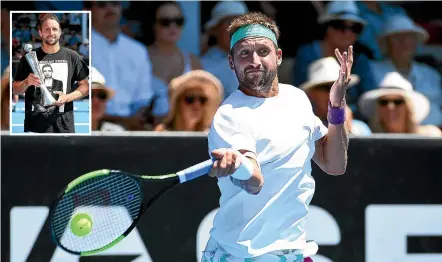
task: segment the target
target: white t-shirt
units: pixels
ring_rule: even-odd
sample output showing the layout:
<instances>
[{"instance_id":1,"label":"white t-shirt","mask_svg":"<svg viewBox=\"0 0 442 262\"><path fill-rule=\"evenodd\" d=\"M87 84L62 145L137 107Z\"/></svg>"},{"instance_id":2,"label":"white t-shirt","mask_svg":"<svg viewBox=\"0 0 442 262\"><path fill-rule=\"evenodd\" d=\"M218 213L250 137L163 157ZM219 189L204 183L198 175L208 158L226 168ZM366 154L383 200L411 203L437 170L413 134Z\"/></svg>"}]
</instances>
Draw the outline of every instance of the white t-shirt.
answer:
<instances>
[{"instance_id":1,"label":"white t-shirt","mask_svg":"<svg viewBox=\"0 0 442 262\"><path fill-rule=\"evenodd\" d=\"M264 177L264 185L259 194L255 195L250 194L234 185L228 177L218 179L218 185L221 191L220 208L215 217L211 235L225 251L239 258L254 257L277 250L288 249L303 249L305 242L305 223L307 218L308 206L313 196L315 188L315 182L311 175L311 162L315 149L315 141L324 136L328 130L313 113L311 104L304 91L290 85L279 84L279 95L269 98L259 98L246 95L238 90L225 100L216 113L208 136L209 154L213 149L222 148L246 149L255 153L260 164L262 173Z\"/></svg>"}]
</instances>

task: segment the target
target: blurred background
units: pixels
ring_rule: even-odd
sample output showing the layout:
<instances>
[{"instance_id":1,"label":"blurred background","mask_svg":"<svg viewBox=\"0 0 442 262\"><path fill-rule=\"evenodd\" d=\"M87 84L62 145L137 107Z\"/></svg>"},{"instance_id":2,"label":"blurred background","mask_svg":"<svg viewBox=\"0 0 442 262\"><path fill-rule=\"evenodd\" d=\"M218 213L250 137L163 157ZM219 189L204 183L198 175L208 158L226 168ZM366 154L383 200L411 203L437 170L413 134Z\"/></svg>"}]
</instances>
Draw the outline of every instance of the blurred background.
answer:
<instances>
[{"instance_id":1,"label":"blurred background","mask_svg":"<svg viewBox=\"0 0 442 262\"><path fill-rule=\"evenodd\" d=\"M315 261L442 261L442 175L442 27L441 2L421 1L201 1L36 1L2 2L1 35L2 100L1 105L2 155L2 261L80 261L55 248L48 233L47 212L52 200L63 186L79 175L99 168L114 168L136 173L149 174L173 172L208 158L206 135L217 108L238 86L235 75L228 66L229 36L226 31L230 21L235 17L249 11L259 11L275 19L281 31L279 42L284 57L278 76L281 83L290 84L305 91L312 103L315 113L326 123L328 92L338 73L333 51L354 45L355 55L352 82L347 94L347 124L351 133L349 165L346 175L341 178L328 178L314 165L314 174L318 188L313 200L309 238L317 240L320 248ZM80 16L60 14L63 44L91 60L91 126L93 133L91 137L9 137L10 124L9 111L20 112L20 97L11 96L9 89L9 70L14 71L24 43L40 44L35 28L38 23L38 16L29 15L13 17L11 26L9 11L42 11L91 10L91 38L86 37L84 21ZM207 239L211 221L218 205L219 194L215 180L202 178L194 183L173 190L153 207L148 216L127 241L115 247L96 261L197 261ZM91 45L91 55L84 51Z\"/></svg>"}]
</instances>

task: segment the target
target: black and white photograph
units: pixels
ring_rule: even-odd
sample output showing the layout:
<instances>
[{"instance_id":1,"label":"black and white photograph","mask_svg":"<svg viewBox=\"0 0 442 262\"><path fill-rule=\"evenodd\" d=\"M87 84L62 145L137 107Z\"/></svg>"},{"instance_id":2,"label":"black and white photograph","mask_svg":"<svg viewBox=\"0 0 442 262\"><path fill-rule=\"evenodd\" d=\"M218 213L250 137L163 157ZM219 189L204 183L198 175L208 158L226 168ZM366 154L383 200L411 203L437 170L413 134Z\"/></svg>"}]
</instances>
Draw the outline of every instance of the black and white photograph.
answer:
<instances>
[{"instance_id":1,"label":"black and white photograph","mask_svg":"<svg viewBox=\"0 0 442 262\"><path fill-rule=\"evenodd\" d=\"M10 110L10 134L71 134L86 135L91 133L90 120L90 101L89 97L90 89L89 77L90 73L90 13L86 11L56 12L30 12L12 11L11 15L10 78L11 97Z\"/></svg>"}]
</instances>

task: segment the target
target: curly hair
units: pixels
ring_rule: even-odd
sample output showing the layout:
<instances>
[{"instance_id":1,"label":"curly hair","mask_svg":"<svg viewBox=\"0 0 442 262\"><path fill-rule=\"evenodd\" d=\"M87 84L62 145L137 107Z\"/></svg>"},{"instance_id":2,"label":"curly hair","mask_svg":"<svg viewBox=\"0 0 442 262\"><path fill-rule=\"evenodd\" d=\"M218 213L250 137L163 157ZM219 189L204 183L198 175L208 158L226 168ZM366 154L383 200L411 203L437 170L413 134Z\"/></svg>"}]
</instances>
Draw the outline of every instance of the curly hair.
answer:
<instances>
[{"instance_id":1,"label":"curly hair","mask_svg":"<svg viewBox=\"0 0 442 262\"><path fill-rule=\"evenodd\" d=\"M60 22L58 18L55 14L49 13L47 14L45 14L40 18L39 23L39 29L42 30L42 27L45 21L50 20L50 19L56 21L61 28L60 23Z\"/></svg>"},{"instance_id":2,"label":"curly hair","mask_svg":"<svg viewBox=\"0 0 442 262\"><path fill-rule=\"evenodd\" d=\"M241 27L252 24L260 24L265 26L271 30L275 35L277 40L279 40L280 34L279 28L278 27L275 21L262 13L258 12L250 12L243 15L239 16L234 19L233 20L227 29L230 35L230 37Z\"/></svg>"}]
</instances>

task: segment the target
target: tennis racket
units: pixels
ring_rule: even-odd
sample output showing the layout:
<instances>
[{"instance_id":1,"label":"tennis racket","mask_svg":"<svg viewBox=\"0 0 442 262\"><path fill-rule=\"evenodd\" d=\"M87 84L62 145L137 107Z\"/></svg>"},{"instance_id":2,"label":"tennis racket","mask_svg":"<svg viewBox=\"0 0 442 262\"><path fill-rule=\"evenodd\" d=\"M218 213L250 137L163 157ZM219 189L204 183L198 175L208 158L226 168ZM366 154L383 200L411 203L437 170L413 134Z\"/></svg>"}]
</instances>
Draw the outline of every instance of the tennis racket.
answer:
<instances>
[{"instance_id":1,"label":"tennis racket","mask_svg":"<svg viewBox=\"0 0 442 262\"><path fill-rule=\"evenodd\" d=\"M81 256L88 256L102 252L114 246L126 237L135 227L140 220L143 214L157 199L174 186L197 178L208 173L214 161L208 160L173 174L154 176L142 176L128 173L123 171L106 169L94 171L83 175L74 180L63 189L51 206L49 218L51 235L57 246L70 253ZM166 182L161 191L147 201L143 198L145 194L143 183L161 182Z\"/></svg>"}]
</instances>

